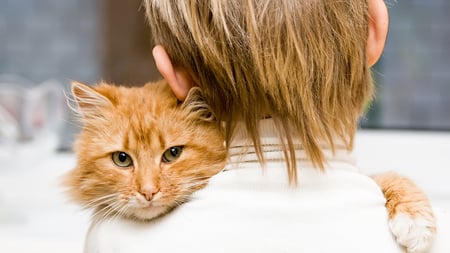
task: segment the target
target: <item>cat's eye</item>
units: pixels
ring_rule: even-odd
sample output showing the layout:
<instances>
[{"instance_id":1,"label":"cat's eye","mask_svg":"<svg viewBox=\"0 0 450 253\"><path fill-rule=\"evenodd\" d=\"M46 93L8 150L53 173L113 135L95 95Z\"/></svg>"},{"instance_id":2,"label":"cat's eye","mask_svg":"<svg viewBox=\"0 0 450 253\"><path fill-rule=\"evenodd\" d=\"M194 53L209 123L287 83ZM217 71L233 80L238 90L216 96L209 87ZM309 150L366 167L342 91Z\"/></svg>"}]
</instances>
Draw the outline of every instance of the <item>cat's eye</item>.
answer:
<instances>
[{"instance_id":1,"label":"cat's eye","mask_svg":"<svg viewBox=\"0 0 450 253\"><path fill-rule=\"evenodd\" d=\"M120 167L130 167L133 163L133 162L131 158L127 153L120 151L116 152L115 151L112 155L112 159L115 164Z\"/></svg>"},{"instance_id":2,"label":"cat's eye","mask_svg":"<svg viewBox=\"0 0 450 253\"><path fill-rule=\"evenodd\" d=\"M162 157L162 161L165 163L169 163L174 161L177 159L178 159L182 152L183 148L183 146L174 146L169 148L163 153Z\"/></svg>"}]
</instances>

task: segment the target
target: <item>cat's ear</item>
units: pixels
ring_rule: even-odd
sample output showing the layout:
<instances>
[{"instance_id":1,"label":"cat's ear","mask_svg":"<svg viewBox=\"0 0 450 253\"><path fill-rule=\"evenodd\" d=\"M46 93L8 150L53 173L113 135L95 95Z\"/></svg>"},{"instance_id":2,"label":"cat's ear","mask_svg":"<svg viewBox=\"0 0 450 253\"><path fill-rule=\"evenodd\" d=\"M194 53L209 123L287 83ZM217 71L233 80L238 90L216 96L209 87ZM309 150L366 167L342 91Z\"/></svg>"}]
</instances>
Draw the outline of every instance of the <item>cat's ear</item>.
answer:
<instances>
[{"instance_id":1,"label":"cat's ear","mask_svg":"<svg viewBox=\"0 0 450 253\"><path fill-rule=\"evenodd\" d=\"M198 87L192 87L189 91L189 92L185 100L182 104L182 107L189 111L190 116L196 117L197 118L201 120L210 122L215 121L215 117L210 107L205 101L202 94L201 89Z\"/></svg>"},{"instance_id":2,"label":"cat's ear","mask_svg":"<svg viewBox=\"0 0 450 253\"><path fill-rule=\"evenodd\" d=\"M102 118L102 109L113 106L112 105L111 101L106 97L87 85L79 82L74 81L71 83L71 87L73 98L74 103L75 102L76 106L75 111L84 119Z\"/></svg>"}]
</instances>

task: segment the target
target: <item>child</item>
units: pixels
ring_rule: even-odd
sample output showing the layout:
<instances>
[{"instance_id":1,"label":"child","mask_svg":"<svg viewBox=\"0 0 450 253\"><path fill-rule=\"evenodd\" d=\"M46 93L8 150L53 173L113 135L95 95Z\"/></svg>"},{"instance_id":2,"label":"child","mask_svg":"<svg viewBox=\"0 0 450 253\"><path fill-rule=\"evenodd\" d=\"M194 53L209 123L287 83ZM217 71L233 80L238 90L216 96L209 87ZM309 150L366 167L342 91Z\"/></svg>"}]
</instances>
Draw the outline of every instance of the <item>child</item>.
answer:
<instances>
[{"instance_id":1,"label":"child","mask_svg":"<svg viewBox=\"0 0 450 253\"><path fill-rule=\"evenodd\" d=\"M334 150L337 143L344 145L347 150L351 150L358 118L372 95L373 87L369 68L377 61L384 47L388 26L388 17L385 2L371 0L369 7L366 1L327 1L323 0L291 1L200 1L146 1L147 15L155 39L154 57L159 71L169 82L180 101L185 98L190 87L197 85L201 87L218 120L226 123L228 143L232 137L237 122L243 122L254 145L260 162L264 162L264 155L261 148L259 120L270 116L277 128L277 133L283 145L290 183L297 183L296 159L292 139L300 140L308 157L317 168L323 169L326 162L321 146L325 145Z\"/></svg>"},{"instance_id":2,"label":"child","mask_svg":"<svg viewBox=\"0 0 450 253\"><path fill-rule=\"evenodd\" d=\"M87 252L345 252L403 252L392 237L388 226L384 197L376 184L366 176L360 174L354 164L351 153L357 122L365 106L372 97L373 86L369 69L381 56L388 29L388 15L384 0L354 0L350 1L318 0L226 0L182 0L176 1L144 0L147 15L155 42L153 54L158 69L180 101L185 99L191 87L199 86L218 121L224 123L231 161L224 172L217 175L206 188L194 194L192 200L149 225L118 219L93 226L87 239ZM292 187L287 187L286 177Z\"/></svg>"}]
</instances>

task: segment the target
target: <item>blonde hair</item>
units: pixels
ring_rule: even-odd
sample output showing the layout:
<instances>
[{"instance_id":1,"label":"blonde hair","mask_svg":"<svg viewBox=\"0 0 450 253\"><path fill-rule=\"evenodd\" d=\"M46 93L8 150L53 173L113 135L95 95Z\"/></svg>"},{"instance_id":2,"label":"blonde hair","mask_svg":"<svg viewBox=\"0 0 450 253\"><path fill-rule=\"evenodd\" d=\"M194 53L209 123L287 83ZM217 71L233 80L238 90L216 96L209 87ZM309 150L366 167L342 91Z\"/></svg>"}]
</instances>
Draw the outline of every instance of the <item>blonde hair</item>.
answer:
<instances>
[{"instance_id":1,"label":"blonde hair","mask_svg":"<svg viewBox=\"0 0 450 253\"><path fill-rule=\"evenodd\" d=\"M347 149L351 150L358 119L366 103L372 96L372 82L369 68L366 62L366 42L368 34L368 0L335 1L331 0L182 0L175 1L145 0L146 12L155 43L164 46L175 65L181 66L191 74L205 94L205 98L219 120L226 123L226 135L228 142L232 137L237 122L243 122L255 146L260 162L264 165L264 157L261 146L258 122L268 114L273 118L283 145L290 183L296 183L297 177L293 138L299 138L308 156L317 167L323 169L326 162L321 145L326 144L334 150L337 138L343 141Z\"/></svg>"}]
</instances>

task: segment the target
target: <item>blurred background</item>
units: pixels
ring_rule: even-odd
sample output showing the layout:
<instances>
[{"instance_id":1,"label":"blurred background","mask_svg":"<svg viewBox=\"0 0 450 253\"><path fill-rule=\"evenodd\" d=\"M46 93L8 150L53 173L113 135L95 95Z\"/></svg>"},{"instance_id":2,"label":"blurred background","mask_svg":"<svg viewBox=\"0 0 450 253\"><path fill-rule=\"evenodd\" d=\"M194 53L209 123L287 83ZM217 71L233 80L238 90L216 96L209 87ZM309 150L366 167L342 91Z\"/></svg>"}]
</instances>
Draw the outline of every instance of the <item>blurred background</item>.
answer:
<instances>
[{"instance_id":1,"label":"blurred background","mask_svg":"<svg viewBox=\"0 0 450 253\"><path fill-rule=\"evenodd\" d=\"M385 50L383 55L373 71L377 86L377 92L376 99L365 120L362 123L363 127L380 128L420 129L425 130L450 130L450 14L450 1L444 0L400 0L396 1L388 1L390 20L390 29Z\"/></svg>"},{"instance_id":2,"label":"blurred background","mask_svg":"<svg viewBox=\"0 0 450 253\"><path fill-rule=\"evenodd\" d=\"M55 251L55 245L60 245L64 252L80 252L83 237L88 224L86 214L72 211L77 207L63 206L64 197L55 193L59 186L55 178L73 166L74 158L69 151L75 134L78 129L71 114L66 105L64 92L68 91L70 79L91 84L102 80L118 84L139 85L159 78L151 56L150 34L144 18L144 10L139 0L0 0L0 241L4 248L10 246L9 252L24 252L25 245L18 243L28 236L28 246L35 245L44 252ZM390 30L384 54L373 70L376 83L377 96L360 125L365 129L386 129L419 130L423 133L448 133L450 129L450 24L450 0L393 0L388 2L390 17ZM443 139L436 135L433 139L437 143ZM445 158L450 151L440 150ZM370 136L365 139L375 140L379 137ZM425 144L417 141L418 147ZM46 226L52 229L42 230ZM67 247L68 243L74 247Z\"/></svg>"},{"instance_id":3,"label":"blurred background","mask_svg":"<svg viewBox=\"0 0 450 253\"><path fill-rule=\"evenodd\" d=\"M24 93L19 89L24 88L30 91L49 80L59 84L59 91L67 90L71 80L92 84L101 80L128 85L139 85L158 78L151 55L150 36L144 17L144 10L139 0L120 1L100 0L19 0L0 0L0 72L1 106L18 121L22 128L49 127L43 123L49 121L57 121L56 117L45 118L48 112L38 108L32 113L27 113L25 108L29 104L46 103L45 99L34 102L24 95L7 100L3 97L11 97L11 93ZM58 127L60 140L59 149L69 149L76 129L70 114L63 102L56 105L62 107L65 118ZM20 114L39 114L42 119L38 126L25 126ZM37 88L34 93L44 92L46 97L48 92ZM31 134L27 133L20 138L29 138ZM53 92L49 96L55 97L60 95ZM30 130L21 129L21 135ZM10 92L10 86L16 86Z\"/></svg>"},{"instance_id":4,"label":"blurred background","mask_svg":"<svg viewBox=\"0 0 450 253\"><path fill-rule=\"evenodd\" d=\"M120 84L139 85L158 78L151 55L150 34L145 22L144 11L139 0L120 1L100 0L67 0L63 1L51 0L0 0L0 81L7 82L30 89L49 80L59 84L62 89L67 89L70 80L92 83L103 80ZM445 0L422 1L418 0L388 2L391 21L390 31L384 54L373 70L377 85L377 96L366 117L361 122L362 126L368 128L388 128L442 130L450 130L450 27L449 2ZM60 149L66 149L70 147L73 134L77 130L69 123L64 121L62 125L58 125L60 133ZM11 108L27 102L7 101L4 97L0 105L16 119L20 116L17 108ZM42 108L39 116L44 117L47 112ZM35 119L43 126L44 119ZM66 115L66 120L70 121L70 115ZM14 80L11 75L22 80ZM6 89L4 83L0 88Z\"/></svg>"},{"instance_id":5,"label":"blurred background","mask_svg":"<svg viewBox=\"0 0 450 253\"><path fill-rule=\"evenodd\" d=\"M0 0L0 70L2 118L14 118L19 125L21 138L30 138L33 127L49 127L43 123L51 121L52 126L60 132L59 149L69 149L76 129L71 122L71 117L64 106L55 87L58 83L61 90L67 90L70 80L92 83L102 80L127 85L139 85L158 78L151 55L150 34L144 18L144 11L139 0L120 1L102 0L67 0L63 1L51 0ZM382 128L436 130L450 130L450 28L449 1L443 0L422 1L418 0L388 1L391 22L390 30L385 52L373 71L377 86L377 96L367 115L361 122L363 128ZM51 103L44 100L30 102L35 110L31 113L18 106L28 107L26 99L18 95L13 99L11 94L22 88L30 90L51 79L53 83L50 91L39 89L35 91L53 99ZM21 114L35 114L34 122L26 123ZM64 115L64 122L58 122L60 115ZM59 117L44 118L48 114ZM46 106L52 108L52 112L46 111ZM3 126L1 132L10 131Z\"/></svg>"}]
</instances>

